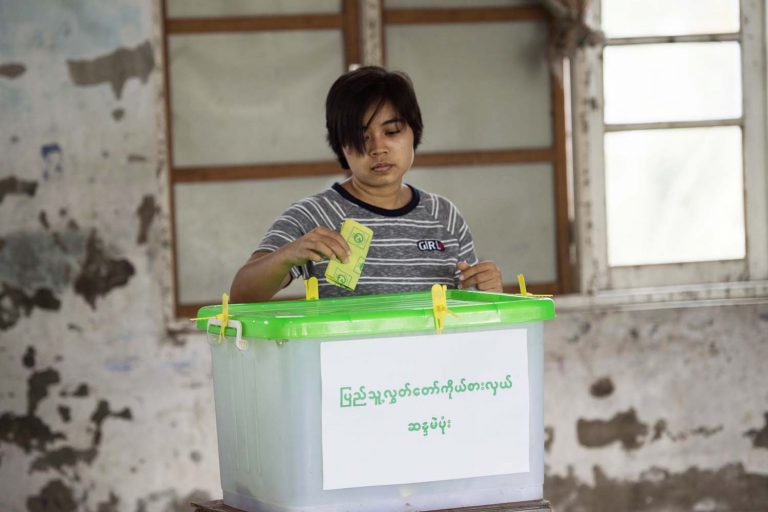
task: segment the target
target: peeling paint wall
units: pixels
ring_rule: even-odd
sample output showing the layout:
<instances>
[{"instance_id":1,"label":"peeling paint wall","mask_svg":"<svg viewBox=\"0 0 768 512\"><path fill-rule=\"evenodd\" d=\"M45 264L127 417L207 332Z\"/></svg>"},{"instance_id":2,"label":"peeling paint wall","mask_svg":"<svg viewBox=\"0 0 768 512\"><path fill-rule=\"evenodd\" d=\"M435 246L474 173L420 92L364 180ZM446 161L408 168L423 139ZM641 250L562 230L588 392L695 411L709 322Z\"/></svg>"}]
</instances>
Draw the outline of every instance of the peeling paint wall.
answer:
<instances>
[{"instance_id":1,"label":"peeling paint wall","mask_svg":"<svg viewBox=\"0 0 768 512\"><path fill-rule=\"evenodd\" d=\"M203 338L168 330L166 314L170 298L170 250L166 164L164 159L157 2L128 0L39 0L35 2L0 0L0 331L0 512L131 511L187 512L190 499L219 498L218 461L208 346ZM546 494L558 511L673 511L768 510L768 305L633 312L562 313L547 325L545 370Z\"/></svg>"},{"instance_id":2,"label":"peeling paint wall","mask_svg":"<svg viewBox=\"0 0 768 512\"><path fill-rule=\"evenodd\" d=\"M212 498L220 494L208 349L205 340L169 334L166 327L170 256L166 165L164 160L158 12L157 1L46 0L25 2L0 0L0 273L0 512L115 511L188 511L190 498Z\"/></svg>"},{"instance_id":3,"label":"peeling paint wall","mask_svg":"<svg viewBox=\"0 0 768 512\"><path fill-rule=\"evenodd\" d=\"M768 357L768 304L634 312L560 313L557 319L547 324L545 358L545 423L547 431L545 495L558 511L692 511L768 510L768 376L764 368Z\"/></svg>"}]
</instances>

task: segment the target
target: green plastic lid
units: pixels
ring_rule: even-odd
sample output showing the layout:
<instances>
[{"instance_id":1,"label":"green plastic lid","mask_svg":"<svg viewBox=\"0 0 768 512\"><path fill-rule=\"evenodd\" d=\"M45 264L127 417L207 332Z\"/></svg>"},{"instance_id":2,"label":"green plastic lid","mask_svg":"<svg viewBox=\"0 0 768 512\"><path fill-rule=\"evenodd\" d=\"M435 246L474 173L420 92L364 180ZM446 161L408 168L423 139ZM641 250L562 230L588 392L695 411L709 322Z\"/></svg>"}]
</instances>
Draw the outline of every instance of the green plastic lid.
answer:
<instances>
[{"instance_id":1,"label":"green plastic lid","mask_svg":"<svg viewBox=\"0 0 768 512\"><path fill-rule=\"evenodd\" d=\"M435 328L432 299L430 291L314 300L300 300L229 305L229 319L242 323L242 337L280 340L389 335L434 332ZM452 314L445 317L445 329L491 327L553 319L555 315L553 299L547 298L458 290L447 290L447 307ZM221 313L222 305L201 307L197 316L201 318L212 317ZM197 329L219 334L220 327L203 319L196 322ZM225 335L234 335L235 330L227 327Z\"/></svg>"}]
</instances>

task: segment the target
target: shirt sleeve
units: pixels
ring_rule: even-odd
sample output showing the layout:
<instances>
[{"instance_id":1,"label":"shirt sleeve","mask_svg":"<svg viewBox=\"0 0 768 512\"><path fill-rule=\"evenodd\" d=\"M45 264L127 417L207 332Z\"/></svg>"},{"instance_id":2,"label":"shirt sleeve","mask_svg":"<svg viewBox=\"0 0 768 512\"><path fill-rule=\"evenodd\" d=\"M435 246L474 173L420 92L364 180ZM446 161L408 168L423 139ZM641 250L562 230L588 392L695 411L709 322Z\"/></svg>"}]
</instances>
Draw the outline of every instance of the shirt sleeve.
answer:
<instances>
[{"instance_id":1,"label":"shirt sleeve","mask_svg":"<svg viewBox=\"0 0 768 512\"><path fill-rule=\"evenodd\" d=\"M281 216L277 218L262 239L255 251L273 252L285 245L298 239L321 225L331 230L337 230L340 223L337 217L343 220L344 216L334 210L332 205L318 196L311 196L292 204ZM290 272L292 279L303 277L302 267L293 267ZM308 261L307 266L308 273L312 274L313 263Z\"/></svg>"},{"instance_id":2,"label":"shirt sleeve","mask_svg":"<svg viewBox=\"0 0 768 512\"><path fill-rule=\"evenodd\" d=\"M464 261L473 266L479 262L475 251L475 247L470 227L453 202L441 196L433 196L437 203L434 208L433 213L444 222L444 224L449 233L458 241L458 246L457 257L458 261ZM457 267L454 273L454 279L455 285L458 289L460 272Z\"/></svg>"},{"instance_id":3,"label":"shirt sleeve","mask_svg":"<svg viewBox=\"0 0 768 512\"><path fill-rule=\"evenodd\" d=\"M299 202L292 205L279 217L275 220L263 237L254 252L273 252L285 245L298 239L316 227L311 218L306 212L306 207ZM293 267L290 271L291 278L294 279L302 277L302 272L300 267Z\"/></svg>"},{"instance_id":4,"label":"shirt sleeve","mask_svg":"<svg viewBox=\"0 0 768 512\"><path fill-rule=\"evenodd\" d=\"M459 261L466 261L469 265L476 265L479 261L475 251L475 247L471 231L469 225L460 213L456 210L457 219L456 222L456 235L459 242Z\"/></svg>"}]
</instances>

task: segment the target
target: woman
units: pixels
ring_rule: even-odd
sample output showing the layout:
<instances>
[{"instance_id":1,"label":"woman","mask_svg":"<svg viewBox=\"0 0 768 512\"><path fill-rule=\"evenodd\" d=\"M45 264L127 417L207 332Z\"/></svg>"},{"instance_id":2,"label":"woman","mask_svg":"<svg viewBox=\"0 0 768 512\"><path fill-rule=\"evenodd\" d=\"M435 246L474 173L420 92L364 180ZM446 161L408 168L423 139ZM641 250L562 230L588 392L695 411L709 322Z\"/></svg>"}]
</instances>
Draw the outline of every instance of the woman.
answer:
<instances>
[{"instance_id":1,"label":"woman","mask_svg":"<svg viewBox=\"0 0 768 512\"><path fill-rule=\"evenodd\" d=\"M402 181L413 163L415 150L420 143L423 127L420 110L410 79L403 73L389 72L379 67L363 67L342 75L332 86L326 99L326 123L328 141L343 168L349 170L350 177L326 190L293 204L276 220L246 264L237 273L231 287L231 302L255 302L268 300L294 278L310 275L318 277L321 297L328 297L428 290L434 284L445 284L452 288L476 288L481 291L502 292L502 275L493 261L478 262L470 230L455 205L441 196L418 190ZM337 230L346 218L354 219L373 230L373 240L366 259L363 273L354 292L342 289L325 280L324 275L329 259L336 258L346 263L351 250Z\"/></svg>"}]
</instances>

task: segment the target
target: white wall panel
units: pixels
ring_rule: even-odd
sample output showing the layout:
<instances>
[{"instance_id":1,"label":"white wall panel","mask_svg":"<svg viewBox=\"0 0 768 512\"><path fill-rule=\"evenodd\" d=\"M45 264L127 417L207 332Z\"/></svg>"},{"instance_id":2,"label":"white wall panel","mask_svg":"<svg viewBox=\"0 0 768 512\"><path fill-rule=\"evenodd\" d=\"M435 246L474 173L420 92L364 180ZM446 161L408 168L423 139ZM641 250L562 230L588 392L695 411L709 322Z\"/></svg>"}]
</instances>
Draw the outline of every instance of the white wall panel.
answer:
<instances>
[{"instance_id":1,"label":"white wall panel","mask_svg":"<svg viewBox=\"0 0 768 512\"><path fill-rule=\"evenodd\" d=\"M239 164L258 162L291 162L334 158L325 141L324 101L329 87L343 70L343 51L341 30L318 30L176 36L170 39L170 63L174 158L175 166Z\"/></svg>"},{"instance_id":2,"label":"white wall panel","mask_svg":"<svg viewBox=\"0 0 768 512\"><path fill-rule=\"evenodd\" d=\"M474 23L426 25L393 25L386 28L386 51L389 68L406 71L413 80L422 110L425 126L422 151L511 148L548 146L552 144L549 75L545 59L546 25L538 22L516 22L512 23Z\"/></svg>"},{"instance_id":3,"label":"white wall panel","mask_svg":"<svg viewBox=\"0 0 768 512\"><path fill-rule=\"evenodd\" d=\"M177 266L180 303L199 303L219 300L221 293L228 291L235 273L248 259L273 221L292 203L322 190L335 181L339 181L344 178L340 175L306 178L272 179L253 181L234 181L214 183L188 183L176 185L175 192ZM303 288L299 287L297 295L303 295Z\"/></svg>"},{"instance_id":4,"label":"white wall panel","mask_svg":"<svg viewBox=\"0 0 768 512\"><path fill-rule=\"evenodd\" d=\"M553 174L551 164L531 164L527 165L506 165L465 168L457 167L412 169L406 177L406 181L416 187L445 196L455 203L469 224L472 231L479 258L494 260L501 269L506 283L516 283L517 273L524 273L528 282L554 282L557 276L556 265L555 222L553 195Z\"/></svg>"}]
</instances>

